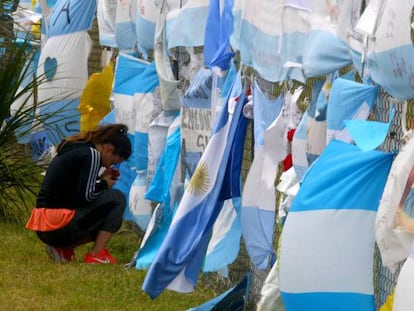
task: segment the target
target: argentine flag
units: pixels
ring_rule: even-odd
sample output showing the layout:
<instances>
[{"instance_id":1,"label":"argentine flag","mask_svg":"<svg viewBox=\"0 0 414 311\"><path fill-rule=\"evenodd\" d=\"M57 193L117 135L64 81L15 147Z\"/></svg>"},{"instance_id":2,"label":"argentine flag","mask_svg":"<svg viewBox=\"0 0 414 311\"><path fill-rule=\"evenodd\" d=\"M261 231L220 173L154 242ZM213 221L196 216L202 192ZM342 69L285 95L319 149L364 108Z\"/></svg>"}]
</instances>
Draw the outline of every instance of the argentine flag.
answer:
<instances>
[{"instance_id":1,"label":"argentine flag","mask_svg":"<svg viewBox=\"0 0 414 311\"><path fill-rule=\"evenodd\" d=\"M80 114L78 110L80 97L88 79L88 57L92 46L92 42L87 31L91 28L96 11L96 0L58 0L49 19L49 27L47 32L48 38L41 51L38 64L37 76L45 76L46 82L39 85L38 96L39 102L50 103L39 108L39 115L53 115L48 120L48 126L46 130L49 140L52 144L56 145L65 137L78 133L80 129Z\"/></svg>"},{"instance_id":2,"label":"argentine flag","mask_svg":"<svg viewBox=\"0 0 414 311\"><path fill-rule=\"evenodd\" d=\"M311 28L303 48L303 69L306 77L315 77L332 73L341 68L352 63L352 59L348 51L348 43L337 34L337 30L348 25L343 25L344 21L343 15L348 14L345 2L352 2L350 1L336 1L312 0Z\"/></svg>"},{"instance_id":3,"label":"argentine flag","mask_svg":"<svg viewBox=\"0 0 414 311\"><path fill-rule=\"evenodd\" d=\"M395 98L403 100L409 99L414 97L414 75L412 63L414 58L414 47L412 39L413 26L412 13L413 4L412 0L401 0L396 3L394 2L386 1L382 9L378 27L375 33L375 39L373 43L373 49L367 53L367 65L371 79L381 86L388 93Z\"/></svg>"},{"instance_id":4,"label":"argentine flag","mask_svg":"<svg viewBox=\"0 0 414 311\"><path fill-rule=\"evenodd\" d=\"M326 141L327 145L332 139L337 139L348 143L352 142L352 139L345 127L345 120L366 120L368 117L379 93L379 87L360 83L346 79L338 78L333 82L329 97L329 103L327 106L327 137Z\"/></svg>"},{"instance_id":5,"label":"argentine flag","mask_svg":"<svg viewBox=\"0 0 414 311\"><path fill-rule=\"evenodd\" d=\"M167 44L166 33L166 17L168 13L168 9L166 3L163 3L156 24L154 43L154 50L153 54L160 83L160 95L163 109L167 111L180 109L182 102L181 93L178 88L179 81L177 81L172 70Z\"/></svg>"},{"instance_id":6,"label":"argentine flag","mask_svg":"<svg viewBox=\"0 0 414 311\"><path fill-rule=\"evenodd\" d=\"M235 197L224 201L223 206L214 224L211 238L207 248L205 261L203 267L203 272L218 272L224 277L228 277L228 265L232 264L236 259L238 255L240 247L240 239L242 234L240 218L241 214L241 197Z\"/></svg>"},{"instance_id":7,"label":"argentine flag","mask_svg":"<svg viewBox=\"0 0 414 311\"><path fill-rule=\"evenodd\" d=\"M190 86L186 91L183 98L181 130L182 159L181 163L184 167L182 171L185 178L190 179L194 172L200 159L208 144L211 133L211 114L212 92L213 93L212 88L214 76L211 70L201 68L195 76ZM207 251L206 257L203 268L203 272L212 271L220 271L222 275L227 276L227 265L232 263L236 259L239 249L241 233L240 220L240 198L233 198L225 201L218 217L214 225L211 239Z\"/></svg>"},{"instance_id":8,"label":"argentine flag","mask_svg":"<svg viewBox=\"0 0 414 311\"><path fill-rule=\"evenodd\" d=\"M287 311L306 311L311 310L330 311L335 310L375 311L373 276L373 262L375 242L374 235L374 228L377 211L394 155L377 151L362 152L357 146L332 140L321 155L312 165L305 176L289 212L282 232L280 254L280 288L283 301Z\"/></svg>"},{"instance_id":9,"label":"argentine flag","mask_svg":"<svg viewBox=\"0 0 414 311\"><path fill-rule=\"evenodd\" d=\"M317 106L322 106L327 102L327 98L329 94L329 90L328 83L330 86L330 81L315 80L312 86L312 98L295 131L292 143L292 157L294 170L299 179L302 179L312 162L317 158L326 146L326 114L318 114Z\"/></svg>"},{"instance_id":10,"label":"argentine flag","mask_svg":"<svg viewBox=\"0 0 414 311\"><path fill-rule=\"evenodd\" d=\"M288 62L300 64L302 61L302 55L303 47L309 27L308 14L308 6L299 5L298 1L270 0L253 1L249 0L242 0L240 10L236 6L235 19L235 24L231 42L234 49L238 49L240 52L241 63L254 68L263 79L274 82L281 81L291 78L302 78L301 70L298 67L291 69L284 65ZM296 2L297 7L290 3Z\"/></svg>"},{"instance_id":11,"label":"argentine flag","mask_svg":"<svg viewBox=\"0 0 414 311\"><path fill-rule=\"evenodd\" d=\"M133 144L133 153L129 159L121 164L121 177L114 186L124 192L128 199L129 208L127 211L137 216L149 213L150 208L149 203L138 199L134 188L131 194L131 185L137 186L142 181L135 181L145 175L148 165L148 128L157 110L155 104L153 92L158 85L158 80L154 63L148 63L133 57L121 53L117 60L113 91L115 123L125 123L129 129L128 136ZM127 214L125 218L131 218Z\"/></svg>"},{"instance_id":12,"label":"argentine flag","mask_svg":"<svg viewBox=\"0 0 414 311\"><path fill-rule=\"evenodd\" d=\"M169 49L180 46L193 47L198 46L202 46L204 42L204 30L206 26L209 4L209 0L187 0L182 7L172 8L168 13L166 17L166 38Z\"/></svg>"},{"instance_id":13,"label":"argentine flag","mask_svg":"<svg viewBox=\"0 0 414 311\"><path fill-rule=\"evenodd\" d=\"M152 262L161 244L164 239L170 225L173 213L182 195L182 191L183 186L180 180L181 174L179 158L180 160L180 116L177 116L169 128L164 150L160 159L152 182L148 185L148 189L145 195L145 199L158 203L149 221L142 243L135 259L136 260L135 267L138 269L146 269Z\"/></svg>"},{"instance_id":14,"label":"argentine flag","mask_svg":"<svg viewBox=\"0 0 414 311\"><path fill-rule=\"evenodd\" d=\"M283 148L283 142L285 135L283 127L285 123L282 113L283 101L283 94L275 99L268 99L255 81L253 89L254 132L254 138L255 142L254 151L255 156L246 179L243 191L241 218L243 235L247 250L253 264L259 269L266 269L275 256L273 248L273 239L275 212L275 198L276 194L274 183L278 169L278 163L287 155L286 148Z\"/></svg>"},{"instance_id":15,"label":"argentine flag","mask_svg":"<svg viewBox=\"0 0 414 311\"><path fill-rule=\"evenodd\" d=\"M128 51L132 51L135 46L137 41L135 19L137 0L116 0L115 26L115 36L117 47L121 50Z\"/></svg>"},{"instance_id":16,"label":"argentine flag","mask_svg":"<svg viewBox=\"0 0 414 311\"><path fill-rule=\"evenodd\" d=\"M212 70L201 68L196 74L184 95L181 110L182 117L181 122L181 136L183 172L184 178L190 178L193 174L202 154L205 150L209 141L212 130L211 127L211 115L212 89L213 75Z\"/></svg>"},{"instance_id":17,"label":"argentine flag","mask_svg":"<svg viewBox=\"0 0 414 311\"><path fill-rule=\"evenodd\" d=\"M99 42L101 46L105 47L109 47L116 48L117 46L116 40L115 21L115 16L116 12L117 2L112 0L97 0L97 18L99 34Z\"/></svg>"},{"instance_id":18,"label":"argentine flag","mask_svg":"<svg viewBox=\"0 0 414 311\"><path fill-rule=\"evenodd\" d=\"M147 58L148 52L154 50L154 42L156 23L160 10L157 6L156 1L152 0L139 0L136 7L136 31L138 47L139 51L143 53L144 58Z\"/></svg>"},{"instance_id":19,"label":"argentine flag","mask_svg":"<svg viewBox=\"0 0 414 311\"><path fill-rule=\"evenodd\" d=\"M168 232L154 260L149 269L142 288L153 300L166 288L181 292L192 292L196 284L206 252L213 226L225 200L234 197L240 196L240 174L243 146L248 121L242 115L242 110L246 102L246 94L242 89L241 76L240 72L228 99L222 110L209 143L186 189L175 214Z\"/></svg>"},{"instance_id":20,"label":"argentine flag","mask_svg":"<svg viewBox=\"0 0 414 311\"><path fill-rule=\"evenodd\" d=\"M222 1L218 0L214 0L210 2L208 17L205 29L204 50L203 48L204 58L204 63L210 68L218 68L223 71L227 70L230 65L230 61L234 54L231 50L230 41L230 37L233 27L234 20L232 10L234 4L234 0L228 0Z\"/></svg>"}]
</instances>

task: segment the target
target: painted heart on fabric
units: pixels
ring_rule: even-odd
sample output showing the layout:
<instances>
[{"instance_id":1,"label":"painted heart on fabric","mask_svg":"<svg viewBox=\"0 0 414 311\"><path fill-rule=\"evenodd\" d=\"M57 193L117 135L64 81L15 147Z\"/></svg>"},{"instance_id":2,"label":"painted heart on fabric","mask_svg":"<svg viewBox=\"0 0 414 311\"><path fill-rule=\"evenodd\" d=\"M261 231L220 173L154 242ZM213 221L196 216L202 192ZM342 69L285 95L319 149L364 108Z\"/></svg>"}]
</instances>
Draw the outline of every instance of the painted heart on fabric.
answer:
<instances>
[{"instance_id":1,"label":"painted heart on fabric","mask_svg":"<svg viewBox=\"0 0 414 311\"><path fill-rule=\"evenodd\" d=\"M56 73L57 67L57 59L55 58L47 57L44 64L44 71L47 81L51 81Z\"/></svg>"}]
</instances>

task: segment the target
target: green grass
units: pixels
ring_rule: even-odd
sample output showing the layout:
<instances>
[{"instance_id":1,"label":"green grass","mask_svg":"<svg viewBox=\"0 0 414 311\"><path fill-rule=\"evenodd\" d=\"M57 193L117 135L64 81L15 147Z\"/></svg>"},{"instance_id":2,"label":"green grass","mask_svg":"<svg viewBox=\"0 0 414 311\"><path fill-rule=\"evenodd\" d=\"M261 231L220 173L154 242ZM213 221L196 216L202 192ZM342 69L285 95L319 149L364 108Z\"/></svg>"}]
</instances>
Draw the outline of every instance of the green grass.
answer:
<instances>
[{"instance_id":1,"label":"green grass","mask_svg":"<svg viewBox=\"0 0 414 311\"><path fill-rule=\"evenodd\" d=\"M155 310L184 310L197 306L219 294L212 287L199 285L192 294L183 294L165 290L160 296L153 300L141 289L146 271L124 268L124 264L128 263L139 245L141 236L129 225L124 225L111 241L109 248L120 264L115 265L94 265L82 263L84 255L91 245L86 245L75 249L76 260L68 264L59 264L54 262L47 256L43 245L33 232L25 229L23 225L8 222L0 221L1 246L0 251L0 310L37 310L41 311L52 310L60 311L103 310Z\"/></svg>"}]
</instances>

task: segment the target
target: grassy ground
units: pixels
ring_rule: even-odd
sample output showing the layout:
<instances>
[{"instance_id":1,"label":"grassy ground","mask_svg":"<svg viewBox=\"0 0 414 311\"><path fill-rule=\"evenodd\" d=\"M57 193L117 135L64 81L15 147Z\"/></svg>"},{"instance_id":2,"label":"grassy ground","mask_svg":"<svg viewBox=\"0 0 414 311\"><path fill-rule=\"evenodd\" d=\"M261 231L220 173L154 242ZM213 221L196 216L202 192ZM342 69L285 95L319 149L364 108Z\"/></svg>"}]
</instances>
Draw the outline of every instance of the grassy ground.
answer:
<instances>
[{"instance_id":1,"label":"grassy ground","mask_svg":"<svg viewBox=\"0 0 414 311\"><path fill-rule=\"evenodd\" d=\"M161 310L185 310L199 305L217 295L210 286L198 286L192 294L182 294L170 291L165 291L153 301L140 289L145 277L145 271L124 268L124 264L129 261L138 247L140 238L136 231L125 225L113 238L109 247L114 256L118 259L119 265L93 265L81 263L89 246L83 246L75 249L76 261L68 264L58 264L52 261L47 255L42 244L33 232L26 230L24 226L0 221L0 234L1 238L0 257L0 310L36 310L77 311L86 310L90 311L97 310L148 310L152 311Z\"/></svg>"}]
</instances>

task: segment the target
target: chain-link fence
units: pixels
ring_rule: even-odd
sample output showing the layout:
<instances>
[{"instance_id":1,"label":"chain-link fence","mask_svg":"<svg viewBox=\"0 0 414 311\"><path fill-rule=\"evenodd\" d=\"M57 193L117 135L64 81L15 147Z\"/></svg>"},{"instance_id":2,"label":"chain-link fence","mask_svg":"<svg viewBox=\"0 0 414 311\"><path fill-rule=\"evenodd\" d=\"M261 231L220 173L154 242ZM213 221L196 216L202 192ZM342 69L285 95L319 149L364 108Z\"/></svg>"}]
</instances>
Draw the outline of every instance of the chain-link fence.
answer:
<instances>
[{"instance_id":1,"label":"chain-link fence","mask_svg":"<svg viewBox=\"0 0 414 311\"><path fill-rule=\"evenodd\" d=\"M411 127L414 119L414 101L399 101L394 99L382 90L378 99L370 116L370 121L389 122L390 110L394 106L395 114L390 129L384 142L379 148L384 151L391 152L397 152L402 147L404 131ZM394 289L402 262L398 265L397 270L393 272L383 266L381 260L378 249L376 249L374 261L374 278L375 298L377 309L383 304L388 296ZM252 280L250 287L249 300L245 310L255 310L255 306L260 298L260 292L269 270L258 270L251 264ZM257 80L264 93L270 97L274 97L280 95L283 90L287 91L291 91L299 85L298 83L293 83L290 89L279 84L266 81L255 75L255 80ZM311 89L315 79L309 79L304 87L304 90L297 104L304 112L311 98ZM276 227L274 238L275 249L280 236L280 231ZM245 151L250 159L251 153L247 147ZM246 141L246 147L252 144ZM244 254L239 255L244 257Z\"/></svg>"},{"instance_id":2,"label":"chain-link fence","mask_svg":"<svg viewBox=\"0 0 414 311\"><path fill-rule=\"evenodd\" d=\"M243 242L241 241L239 256L234 263L230 266L228 279L223 277L216 273L205 274L200 280L203 286L208 286L216 291L218 295L242 280L246 273L251 272L251 277L249 295L245 310L255 310L260 297L261 289L270 269L259 270L251 263ZM379 97L370 116L370 120L388 122L390 107L395 106L395 117L386 139L379 149L386 151L398 152L402 145L403 139L403 129L411 128L414 124L414 101L403 102L393 99L386 92L381 92ZM264 93L270 98L275 98L285 91L292 92L301 85L304 89L297 103L301 110L305 111L312 97L312 86L316 79L326 79L322 77L308 79L306 85L298 82L280 83L269 82L261 78L250 68L244 68L244 74L252 81L256 81ZM380 258L378 249L376 248L374 264L374 284L377 309L382 305L395 286L402 262L393 273L383 266ZM254 156L253 122L250 121L249 127L245 143L242 173L242 180L244 181ZM180 88L184 93L190 82L179 76L181 68L187 64L190 56L185 48L178 48L173 52L174 57L173 66L176 70L177 78L181 81ZM89 65L91 74L100 70L100 49L97 43L97 28L95 24L91 33L95 43ZM280 228L275 225L274 244L275 249L280 236ZM201 54L203 49L199 48L194 51L195 55ZM344 68L341 72L346 72L350 68ZM280 178L277 176L275 183ZM275 188L275 195L278 195Z\"/></svg>"}]
</instances>

